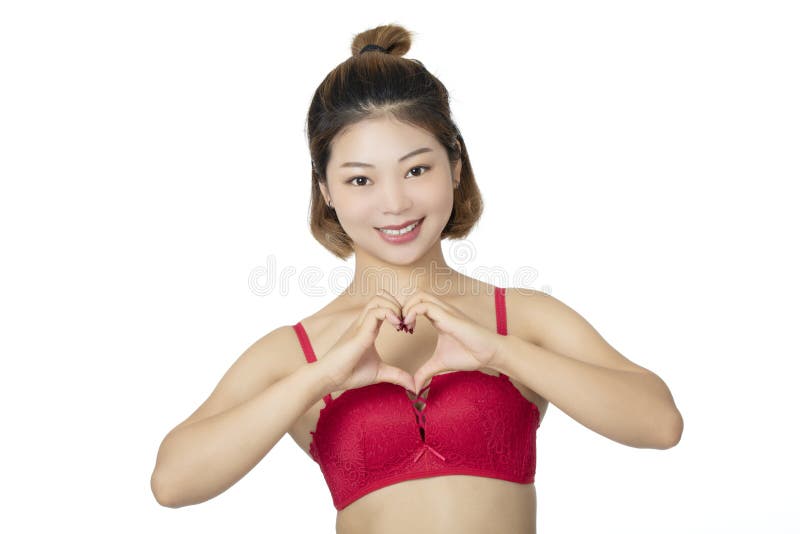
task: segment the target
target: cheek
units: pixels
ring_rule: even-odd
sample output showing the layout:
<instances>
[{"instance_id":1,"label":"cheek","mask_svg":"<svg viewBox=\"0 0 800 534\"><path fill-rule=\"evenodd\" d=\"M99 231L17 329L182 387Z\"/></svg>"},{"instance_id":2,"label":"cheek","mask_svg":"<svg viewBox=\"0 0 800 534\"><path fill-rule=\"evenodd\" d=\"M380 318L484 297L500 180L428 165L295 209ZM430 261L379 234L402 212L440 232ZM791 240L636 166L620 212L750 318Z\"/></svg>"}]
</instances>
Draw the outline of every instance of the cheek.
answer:
<instances>
[{"instance_id":1,"label":"cheek","mask_svg":"<svg viewBox=\"0 0 800 534\"><path fill-rule=\"evenodd\" d=\"M341 207L337 206L337 215L341 224L347 229L348 225L360 227L369 222L371 217L371 207L368 202L353 201L353 202L344 201L340 203Z\"/></svg>"},{"instance_id":2,"label":"cheek","mask_svg":"<svg viewBox=\"0 0 800 534\"><path fill-rule=\"evenodd\" d=\"M440 182L437 182L434 188L427 197L427 201L436 209L442 211L447 211L452 207L454 199L454 195L449 183L444 181Z\"/></svg>"},{"instance_id":3,"label":"cheek","mask_svg":"<svg viewBox=\"0 0 800 534\"><path fill-rule=\"evenodd\" d=\"M447 184L440 181L428 184L413 191L414 214L423 214L431 218L431 223L433 220L446 221L451 214L453 203L453 195L449 190Z\"/></svg>"}]
</instances>

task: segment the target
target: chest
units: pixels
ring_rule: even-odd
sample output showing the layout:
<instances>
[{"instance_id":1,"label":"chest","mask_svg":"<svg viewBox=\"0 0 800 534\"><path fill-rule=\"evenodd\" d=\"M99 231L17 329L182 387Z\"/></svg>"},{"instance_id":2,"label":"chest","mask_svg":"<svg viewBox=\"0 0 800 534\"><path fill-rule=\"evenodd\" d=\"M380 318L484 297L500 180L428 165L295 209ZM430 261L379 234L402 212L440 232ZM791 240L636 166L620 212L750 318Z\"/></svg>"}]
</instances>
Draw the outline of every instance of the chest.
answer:
<instances>
[{"instance_id":1,"label":"chest","mask_svg":"<svg viewBox=\"0 0 800 534\"><path fill-rule=\"evenodd\" d=\"M413 334L397 332L391 324L384 323L375 343L376 348L382 359L389 364L400 368L413 375L434 352L438 339L438 335L434 327L423 318L418 318L417 327ZM289 433L297 445L310 457L311 433L317 429L321 411L325 406L324 400L320 399L305 412L291 427ZM536 405L541 416L546 408L546 401L535 392L513 378L509 377L510 383L525 400ZM422 415L427 407L427 398L431 390L429 389L420 393L420 399L415 402L412 394L405 392L408 402ZM499 374L495 369L483 368L477 371L497 378ZM339 391L330 394L334 401L347 392ZM335 340L324 340L320 342L325 346L329 343L333 344Z\"/></svg>"},{"instance_id":2,"label":"chest","mask_svg":"<svg viewBox=\"0 0 800 534\"><path fill-rule=\"evenodd\" d=\"M356 467L370 458L379 457L365 472L370 473L380 465L382 471L394 456L435 463L443 459L433 449L457 463L465 458L480 458L491 464L493 458L515 453L519 457L513 465L527 465L529 459L519 451L535 450L535 435L528 447L521 445L531 431L531 404L537 408L540 422L548 402L512 377L499 378L497 370L485 368L469 372L468 380L436 375L418 403L403 390L388 384L367 386L370 391L383 393L374 397L351 392L332 392L333 403L326 404L322 398L314 404L291 426L290 435L309 457L311 446L329 474L337 463L346 467L334 480L345 479L359 471ZM522 477L502 479L467 474L461 468L456 475L429 476L431 471L425 471L425 478L409 479L368 492L338 512L336 531L345 534L421 531L437 534L447 532L535 532L536 496L533 484L510 482ZM414 334L399 332L385 322L376 340L375 347L383 360L413 375L434 352L439 335L425 317L418 317ZM501 320L489 298L450 303L485 327L495 332ZM312 328L312 343L322 357L338 339L342 325L325 320L318 328ZM515 303L509 298L507 332L523 339L538 339L515 309ZM389 439L366 439L379 425L368 419L378 417L387 423ZM428 412L429 423L420 436L414 423L414 412L422 413L432 407L435 412ZM390 397L394 413L372 413L370 400L383 404ZM492 424L515 407L520 411L505 426ZM486 409L458 419L458 412L466 413L472 403ZM482 442L491 445L473 455L466 449ZM482 430L464 441L465 431ZM302 352L297 353L298 366L305 364ZM402 474L414 469L414 463L407 463ZM452 432L450 439L444 439L447 432ZM409 457L410 446L416 453Z\"/></svg>"}]
</instances>

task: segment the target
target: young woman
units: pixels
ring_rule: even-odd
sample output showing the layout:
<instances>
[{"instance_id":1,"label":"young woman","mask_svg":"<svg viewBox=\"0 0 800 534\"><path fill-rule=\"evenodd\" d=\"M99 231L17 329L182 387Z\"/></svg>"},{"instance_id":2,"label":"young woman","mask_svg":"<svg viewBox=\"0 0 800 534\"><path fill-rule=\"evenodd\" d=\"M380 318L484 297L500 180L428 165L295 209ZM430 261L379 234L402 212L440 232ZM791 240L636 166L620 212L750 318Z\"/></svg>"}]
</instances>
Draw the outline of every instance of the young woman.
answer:
<instances>
[{"instance_id":1,"label":"young woman","mask_svg":"<svg viewBox=\"0 0 800 534\"><path fill-rule=\"evenodd\" d=\"M152 479L153 495L165 506L178 507L205 501L225 491L258 463L287 432L320 467L337 511L337 533L365 533L536 532L536 434L550 401L585 426L616 441L635 447L668 448L679 442L683 420L661 378L617 353L577 312L544 292L492 286L450 269L443 257L441 239L465 237L482 214L482 203L463 137L451 118L447 90L419 61L402 57L410 47L410 32L393 24L360 33L352 42L353 56L329 73L315 92L307 120L312 166L311 229L315 238L340 259L355 254L355 274L349 287L321 310L295 323L277 328L254 343L227 372L209 398L162 441Z\"/></svg>"}]
</instances>

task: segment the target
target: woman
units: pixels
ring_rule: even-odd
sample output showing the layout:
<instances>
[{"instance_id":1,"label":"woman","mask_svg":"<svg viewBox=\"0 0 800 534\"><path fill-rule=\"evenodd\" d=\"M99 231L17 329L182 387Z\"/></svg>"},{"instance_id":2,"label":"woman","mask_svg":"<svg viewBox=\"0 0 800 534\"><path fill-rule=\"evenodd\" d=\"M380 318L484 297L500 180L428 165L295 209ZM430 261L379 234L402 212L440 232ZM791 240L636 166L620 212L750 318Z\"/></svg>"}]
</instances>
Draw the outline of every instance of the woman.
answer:
<instances>
[{"instance_id":1,"label":"woman","mask_svg":"<svg viewBox=\"0 0 800 534\"><path fill-rule=\"evenodd\" d=\"M355 275L349 287L321 310L295 324L279 327L254 343L227 372L209 398L162 441L152 479L153 493L162 505L176 507L202 502L222 493L255 466L287 432L320 467L337 511L337 532L352 534L378 532L536 532L536 433L550 401L588 428L634 447L667 448L679 442L683 422L668 389L658 376L618 354L577 312L543 292L495 287L452 270L443 259L441 239L465 237L480 217L483 207L464 141L451 117L446 88L418 61L401 57L410 49L410 32L394 24L360 33L352 42L353 56L332 71L314 93L307 120L312 166L311 230L317 240L340 259L355 255Z\"/></svg>"}]
</instances>

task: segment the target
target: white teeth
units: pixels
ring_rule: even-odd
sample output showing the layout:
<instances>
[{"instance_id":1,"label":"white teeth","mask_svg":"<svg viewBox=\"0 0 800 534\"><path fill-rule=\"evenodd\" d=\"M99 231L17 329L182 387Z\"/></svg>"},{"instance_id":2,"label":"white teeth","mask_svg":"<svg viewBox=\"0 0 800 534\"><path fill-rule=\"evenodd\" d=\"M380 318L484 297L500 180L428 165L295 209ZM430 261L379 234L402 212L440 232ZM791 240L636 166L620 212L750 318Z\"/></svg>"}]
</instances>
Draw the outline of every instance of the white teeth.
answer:
<instances>
[{"instance_id":1,"label":"white teeth","mask_svg":"<svg viewBox=\"0 0 800 534\"><path fill-rule=\"evenodd\" d=\"M404 228L399 230L395 230L379 229L381 231L389 235L402 235L409 232L415 228L419 221L418 221Z\"/></svg>"}]
</instances>

